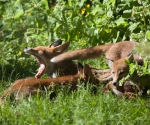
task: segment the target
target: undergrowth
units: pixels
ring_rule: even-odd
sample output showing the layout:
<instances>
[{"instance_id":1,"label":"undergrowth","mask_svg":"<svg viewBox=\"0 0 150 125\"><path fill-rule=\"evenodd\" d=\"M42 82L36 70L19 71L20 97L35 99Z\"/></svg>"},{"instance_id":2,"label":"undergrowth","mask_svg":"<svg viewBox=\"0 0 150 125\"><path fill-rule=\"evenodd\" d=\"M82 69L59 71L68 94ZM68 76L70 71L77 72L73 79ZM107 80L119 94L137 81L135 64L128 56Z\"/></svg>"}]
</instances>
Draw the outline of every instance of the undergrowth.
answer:
<instances>
[{"instance_id":1,"label":"undergrowth","mask_svg":"<svg viewBox=\"0 0 150 125\"><path fill-rule=\"evenodd\" d=\"M150 111L149 99L143 98L138 98L133 100L129 99L122 98L122 99L117 97L111 93L104 95L102 87L98 87L98 91L96 94L92 94L91 91L92 86L88 85L85 89L80 83L78 90L68 94L59 90L57 97L53 100L49 100L49 93L42 96L37 95L29 97L28 99L24 99L19 102L10 102L8 99L4 106L0 106L0 124L5 125L11 124L16 125L47 125L45 124L54 125L66 125L70 124L77 125L115 125L113 124L120 125L142 125L140 124L148 125L150 121L149 119ZM4 92L4 87L0 87L0 93Z\"/></svg>"}]
</instances>

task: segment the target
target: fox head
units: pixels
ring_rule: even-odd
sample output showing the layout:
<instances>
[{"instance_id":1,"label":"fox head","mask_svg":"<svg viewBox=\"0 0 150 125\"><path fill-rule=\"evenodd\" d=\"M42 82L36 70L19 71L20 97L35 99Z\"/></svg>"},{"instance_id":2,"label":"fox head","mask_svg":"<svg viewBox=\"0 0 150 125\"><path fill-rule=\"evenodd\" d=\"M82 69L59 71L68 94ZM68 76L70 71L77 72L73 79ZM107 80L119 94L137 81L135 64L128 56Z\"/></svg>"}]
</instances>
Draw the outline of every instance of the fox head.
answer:
<instances>
[{"instance_id":1,"label":"fox head","mask_svg":"<svg viewBox=\"0 0 150 125\"><path fill-rule=\"evenodd\" d=\"M111 63L112 67L111 70L111 74L113 79L112 83L114 84L120 80L127 75L128 75L129 71L129 67L127 63L126 64L126 60L128 60L133 61L134 59L132 54L127 57L125 57L115 61L111 61L112 65Z\"/></svg>"},{"instance_id":2,"label":"fox head","mask_svg":"<svg viewBox=\"0 0 150 125\"><path fill-rule=\"evenodd\" d=\"M40 65L40 67L37 74L36 73L35 78L39 78L44 74L46 74L50 76L51 77L55 77L53 73L54 63L50 62L51 59L56 56L60 54L66 50L69 46L70 43L68 42L66 42L62 44L62 41L60 39L47 46L40 46L33 48L25 47L24 50L25 53L32 55L37 59L37 61Z\"/></svg>"}]
</instances>

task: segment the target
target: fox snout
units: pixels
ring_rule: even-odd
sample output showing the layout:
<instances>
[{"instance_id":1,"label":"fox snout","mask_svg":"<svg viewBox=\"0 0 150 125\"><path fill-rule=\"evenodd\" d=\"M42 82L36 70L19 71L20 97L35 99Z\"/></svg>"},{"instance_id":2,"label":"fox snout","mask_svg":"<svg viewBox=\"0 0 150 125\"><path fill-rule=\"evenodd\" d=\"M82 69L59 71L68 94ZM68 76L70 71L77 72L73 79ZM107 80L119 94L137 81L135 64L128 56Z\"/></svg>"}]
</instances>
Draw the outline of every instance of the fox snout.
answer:
<instances>
[{"instance_id":1,"label":"fox snout","mask_svg":"<svg viewBox=\"0 0 150 125\"><path fill-rule=\"evenodd\" d=\"M27 53L30 49L31 48L25 47L24 48L24 52L26 52Z\"/></svg>"}]
</instances>

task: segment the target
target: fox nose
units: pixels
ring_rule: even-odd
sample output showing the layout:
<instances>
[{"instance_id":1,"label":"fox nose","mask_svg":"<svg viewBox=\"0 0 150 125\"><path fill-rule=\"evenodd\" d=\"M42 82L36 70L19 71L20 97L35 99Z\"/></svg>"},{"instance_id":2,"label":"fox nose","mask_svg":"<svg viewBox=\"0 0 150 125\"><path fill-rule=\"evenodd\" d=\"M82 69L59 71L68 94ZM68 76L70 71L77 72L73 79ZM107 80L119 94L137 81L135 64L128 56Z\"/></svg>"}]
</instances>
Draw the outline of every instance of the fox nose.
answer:
<instances>
[{"instance_id":1,"label":"fox nose","mask_svg":"<svg viewBox=\"0 0 150 125\"><path fill-rule=\"evenodd\" d=\"M24 47L24 52L26 52L30 49L28 47Z\"/></svg>"}]
</instances>

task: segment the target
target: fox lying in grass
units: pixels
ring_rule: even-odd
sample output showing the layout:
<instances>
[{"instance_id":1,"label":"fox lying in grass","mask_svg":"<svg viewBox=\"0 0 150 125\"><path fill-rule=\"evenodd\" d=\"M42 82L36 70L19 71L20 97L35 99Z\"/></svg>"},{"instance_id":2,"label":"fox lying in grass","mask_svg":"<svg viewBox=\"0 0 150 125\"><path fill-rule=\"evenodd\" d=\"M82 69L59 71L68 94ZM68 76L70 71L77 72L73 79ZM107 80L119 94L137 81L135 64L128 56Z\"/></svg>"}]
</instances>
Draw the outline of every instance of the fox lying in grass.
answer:
<instances>
[{"instance_id":1,"label":"fox lying in grass","mask_svg":"<svg viewBox=\"0 0 150 125\"><path fill-rule=\"evenodd\" d=\"M125 41L123 41L121 42L108 44L95 46L95 47L88 48L76 50L71 51L67 52L64 53L59 55L52 58L51 61L52 62L56 63L68 60L81 59L97 58L102 57L100 56L104 54L106 58L106 62L107 62L110 68L112 67L110 61L111 60L113 60L114 61L126 56L131 53L134 47L134 46L138 44L137 42ZM107 60L108 59L110 60Z\"/></svg>"},{"instance_id":2,"label":"fox lying in grass","mask_svg":"<svg viewBox=\"0 0 150 125\"><path fill-rule=\"evenodd\" d=\"M52 62L56 63L67 60L80 59L97 58L104 54L106 58L106 62L107 62L111 70L113 66L112 67L113 63L112 62L122 59L127 56L131 53L134 47L135 46L139 44L136 42L127 41L123 41L121 42L116 43L101 45L89 48L81 49L68 52L64 53L52 58L51 61ZM139 87L136 86L136 87L131 84L131 82L125 82L123 86L121 87L118 86L117 89L112 83L112 85L109 83L106 88L109 86L114 90L115 90L115 94L119 96L122 96L123 94L128 92L128 93L132 92L139 91ZM109 74L106 79L110 80L112 78L114 82L115 77L114 75L110 75L113 73L106 73ZM143 61L144 60L140 59L138 55L134 55L134 58L142 63ZM138 89L134 91L132 88L133 87L137 88ZM122 73L117 76L119 76L123 75ZM121 63L120 64L121 66ZM104 70L103 71L104 73Z\"/></svg>"},{"instance_id":3,"label":"fox lying in grass","mask_svg":"<svg viewBox=\"0 0 150 125\"><path fill-rule=\"evenodd\" d=\"M77 64L70 60L65 61L57 63L54 63L50 62L50 59L64 52L68 47L70 43L68 42L67 42L63 44L62 45L62 41L60 39L54 42L50 45L46 47L44 46L40 46L33 48L31 48L25 47L24 52L25 50L25 53L32 55L37 59L37 61L40 65L40 67L37 74L36 73L35 78L39 78L44 74L46 74L53 78L56 78L58 74L58 76L73 75L77 73ZM111 79L110 74L110 69L104 70L93 68L91 66L91 70L95 76L99 81L104 82L109 81L107 80Z\"/></svg>"},{"instance_id":4,"label":"fox lying in grass","mask_svg":"<svg viewBox=\"0 0 150 125\"><path fill-rule=\"evenodd\" d=\"M40 67L37 74L36 73L35 78L40 78L43 74L47 74L49 76L56 79L57 75L61 76L66 75L73 75L77 73L77 66L74 62L70 60L68 61L64 61L56 64L56 63L49 62L51 61L49 60L56 56L60 54L65 51L68 47L70 43L68 42L66 42L62 44L62 42L60 39L47 46L39 46L34 48L30 48L26 47L24 48L24 52L28 54L33 55L37 60L37 61L40 65Z\"/></svg>"},{"instance_id":5,"label":"fox lying in grass","mask_svg":"<svg viewBox=\"0 0 150 125\"><path fill-rule=\"evenodd\" d=\"M54 78L56 77L56 74L59 74L59 76L66 75L72 75L77 73L77 68L76 64L72 61L70 61L70 60L58 63L53 63L49 61L52 58L60 54L65 51L68 47L69 46L69 42L62 44L62 41L59 39L47 47L41 46L35 47L37 48L27 48L27 46L24 50L26 53L34 56L40 64L40 67L38 72L35 76L35 78L40 78L44 73L49 75L50 76ZM99 81L103 83L107 82L107 81L112 79L111 72L110 74L110 69L100 70L101 69L92 68L91 66L91 70L94 75L95 78L99 80ZM137 44L137 43L126 41L115 44L111 44L99 46L97 47L102 49L103 50L111 48L110 49L112 50L116 48L120 47L124 45L128 44L128 46L131 46L127 49L131 48L129 49L133 48L133 46ZM106 53L110 53L112 52L107 50ZM73 51L72 51L73 53L75 52ZM119 56L116 57L119 58ZM121 46L119 46L120 44ZM120 49L119 51L121 51ZM122 55L124 55L123 53ZM113 45L115 46L112 46Z\"/></svg>"},{"instance_id":6,"label":"fox lying in grass","mask_svg":"<svg viewBox=\"0 0 150 125\"><path fill-rule=\"evenodd\" d=\"M130 60L130 62L134 61L138 61L136 62L140 65L144 64L143 63L143 59L137 59L135 55L131 54L127 57L125 57L113 62L112 60L112 67L111 72L113 80L106 85L106 89L109 86L113 91L116 95L120 96L124 95L118 92L114 92L116 91L116 87L113 85L115 84L124 77L128 75L129 73L129 67L127 63L126 64L126 60ZM138 89L137 93L138 91L140 95L142 93L140 92L144 89L142 88L145 88L145 90L149 88L150 86L149 84L148 86L148 84L150 80L150 75L148 74L143 75L145 76L139 76L137 72L135 71L132 76L130 76L129 80L130 80L135 84L133 85L137 87L135 88L139 88Z\"/></svg>"},{"instance_id":7,"label":"fox lying in grass","mask_svg":"<svg viewBox=\"0 0 150 125\"><path fill-rule=\"evenodd\" d=\"M43 79L29 78L21 79L16 81L7 89L5 91L1 97L0 100L0 104L3 104L5 101L7 96L13 95L15 98L15 100L19 100L23 97L28 97L30 95L38 93L41 93L47 90L55 90L56 87L60 86L71 87L68 89L73 90L77 89L77 87L79 80L85 83L86 84L88 82L92 84L99 84L99 81L94 78L90 68L87 64L83 67L81 63L78 63L78 73L76 75L72 75L64 76L56 78L47 78Z\"/></svg>"}]
</instances>

